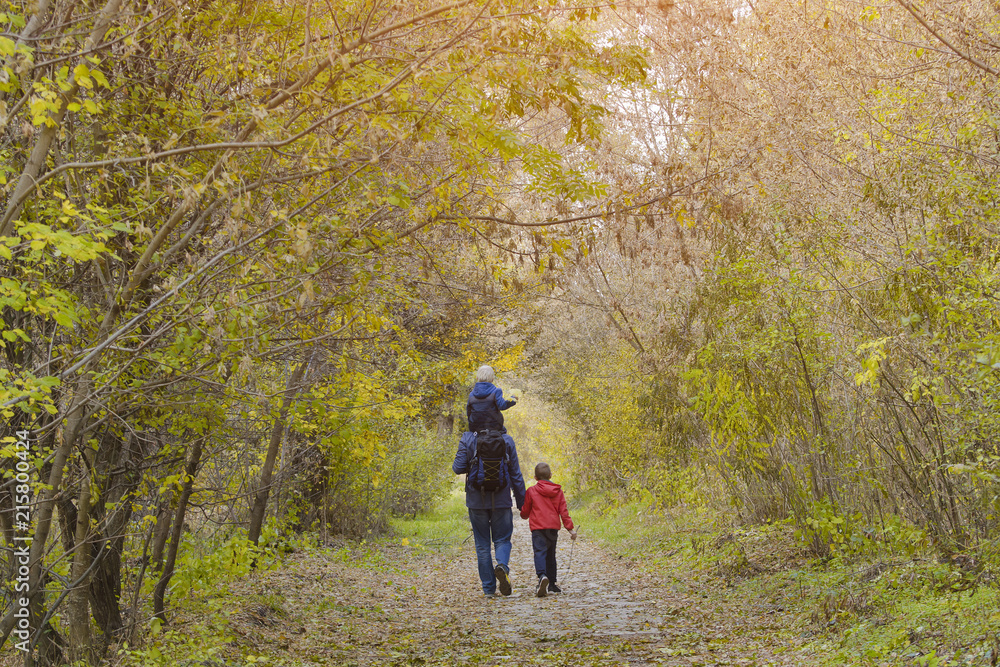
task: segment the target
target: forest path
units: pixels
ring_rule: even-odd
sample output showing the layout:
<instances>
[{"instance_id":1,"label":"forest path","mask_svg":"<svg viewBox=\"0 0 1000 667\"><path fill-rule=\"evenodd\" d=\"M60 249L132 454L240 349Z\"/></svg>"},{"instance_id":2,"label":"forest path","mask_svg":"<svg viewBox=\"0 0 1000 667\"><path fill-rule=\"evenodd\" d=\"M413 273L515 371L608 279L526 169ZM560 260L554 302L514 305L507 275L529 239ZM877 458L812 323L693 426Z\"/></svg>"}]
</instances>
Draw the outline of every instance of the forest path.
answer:
<instances>
[{"instance_id":1,"label":"forest path","mask_svg":"<svg viewBox=\"0 0 1000 667\"><path fill-rule=\"evenodd\" d=\"M315 665L808 665L791 648L778 605L728 606L667 572L654 573L636 563L618 558L587 539L584 531L575 546L562 531L557 552L563 593L536 598L528 522L516 520L511 562L512 596L491 598L481 594L471 538L442 552L393 544L360 552L346 548L326 553L291 554L281 570L265 573L245 584L280 598L280 604L247 609L233 627L246 643L271 656L272 664Z\"/></svg>"}]
</instances>

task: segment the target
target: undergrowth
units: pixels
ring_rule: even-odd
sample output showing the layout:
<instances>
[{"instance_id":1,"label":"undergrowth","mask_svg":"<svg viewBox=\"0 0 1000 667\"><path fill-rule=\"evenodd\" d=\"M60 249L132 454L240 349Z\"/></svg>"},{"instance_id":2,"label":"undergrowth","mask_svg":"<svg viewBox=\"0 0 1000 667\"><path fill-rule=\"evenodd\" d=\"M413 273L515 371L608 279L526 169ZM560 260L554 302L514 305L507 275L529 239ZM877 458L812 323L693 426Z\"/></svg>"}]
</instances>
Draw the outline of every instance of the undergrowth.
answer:
<instances>
[{"instance_id":1,"label":"undergrowth","mask_svg":"<svg viewBox=\"0 0 1000 667\"><path fill-rule=\"evenodd\" d=\"M381 607L368 598L371 585L392 586L398 574L412 575L409 569L412 559L429 550L444 551L458 547L470 529L460 487L429 511L393 521L391 533L368 540L331 539L324 543L316 533L280 534L271 525L262 538L262 549L256 551L243 539L230 540L221 546L210 540L188 542L182 555L171 598L179 603L168 611L168 624L154 619L147 622L136 645L122 644L112 651L114 665L122 667L248 667L252 665L285 665L300 664L284 655L290 637L306 634L314 620L334 615L363 632L367 621L385 614ZM350 583L355 600L350 604L331 596L315 596L315 589L345 584L303 571L301 563L311 560L349 567L366 584ZM297 604L286 588L275 588L269 581L284 581L291 589L314 589L303 597L311 602Z\"/></svg>"},{"instance_id":2,"label":"undergrowth","mask_svg":"<svg viewBox=\"0 0 1000 667\"><path fill-rule=\"evenodd\" d=\"M394 538L407 545L438 550L451 548L460 543L471 531L465 504L465 494L461 484L456 483L451 492L431 510L409 517L392 519L390 524Z\"/></svg>"},{"instance_id":3,"label":"undergrowth","mask_svg":"<svg viewBox=\"0 0 1000 667\"><path fill-rule=\"evenodd\" d=\"M642 503L611 502L603 495L570 498L570 510L583 538L600 542L618 557L633 562L625 570L649 578L698 614L716 613L716 618L698 623L726 624L738 636L759 641L762 633L772 653L810 656L796 664L819 667L841 665L864 667L996 665L1000 656L1000 595L994 570L986 565L939 559L927 550L866 543L865 551L817 559L810 550L810 540L788 522L738 526L725 511L700 506L668 511ZM207 560L188 569L189 595L167 625L152 622L140 647L120 647L115 663L124 667L181 665L238 666L299 663L288 660L289 648L312 634L319 618L340 628L348 643L338 644L327 638L320 642L334 662L357 651L349 637L363 636L374 622L389 618L387 603L412 595L408 587L428 561L421 555L432 550L450 554L468 537L469 529L462 491L456 487L434 510L392 523L392 533L373 541L336 540L323 544L314 535L273 540L276 548L251 572L243 561L249 553L233 547L223 560ZM325 563L335 564L342 580L332 581Z\"/></svg>"},{"instance_id":4,"label":"undergrowth","mask_svg":"<svg viewBox=\"0 0 1000 667\"><path fill-rule=\"evenodd\" d=\"M641 568L667 577L672 588L741 610L774 619L775 645L786 639L813 656L815 666L849 665L858 667L996 665L1000 662L1000 590L994 570L983 564L940 559L928 548L916 549L908 536L906 544L868 543L863 551L820 558L811 557L810 538L787 522L747 526L733 525L728 514L704 507L670 511L658 510L645 503L612 501L597 493L577 500L573 513L582 529L621 557L633 559Z\"/></svg>"}]
</instances>

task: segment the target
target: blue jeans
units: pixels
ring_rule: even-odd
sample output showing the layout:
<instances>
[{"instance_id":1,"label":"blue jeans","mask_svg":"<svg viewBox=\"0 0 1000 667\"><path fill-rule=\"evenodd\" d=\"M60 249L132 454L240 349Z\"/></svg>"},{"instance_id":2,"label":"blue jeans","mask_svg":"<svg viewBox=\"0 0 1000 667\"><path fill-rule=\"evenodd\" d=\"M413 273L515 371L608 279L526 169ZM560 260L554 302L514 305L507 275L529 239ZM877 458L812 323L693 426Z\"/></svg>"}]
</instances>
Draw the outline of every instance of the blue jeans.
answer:
<instances>
[{"instance_id":1,"label":"blue jeans","mask_svg":"<svg viewBox=\"0 0 1000 667\"><path fill-rule=\"evenodd\" d=\"M555 584L557 575L556 562L556 548L558 536L558 529L537 529L531 531L536 573L540 578L544 573L547 577L549 582Z\"/></svg>"},{"instance_id":2,"label":"blue jeans","mask_svg":"<svg viewBox=\"0 0 1000 667\"><path fill-rule=\"evenodd\" d=\"M509 572L509 560L511 549L511 538L513 530L513 516L511 508L486 509L470 509L468 510L473 532L478 562L478 570L484 593L491 594L497 590L491 550L491 541L494 547L497 563Z\"/></svg>"}]
</instances>

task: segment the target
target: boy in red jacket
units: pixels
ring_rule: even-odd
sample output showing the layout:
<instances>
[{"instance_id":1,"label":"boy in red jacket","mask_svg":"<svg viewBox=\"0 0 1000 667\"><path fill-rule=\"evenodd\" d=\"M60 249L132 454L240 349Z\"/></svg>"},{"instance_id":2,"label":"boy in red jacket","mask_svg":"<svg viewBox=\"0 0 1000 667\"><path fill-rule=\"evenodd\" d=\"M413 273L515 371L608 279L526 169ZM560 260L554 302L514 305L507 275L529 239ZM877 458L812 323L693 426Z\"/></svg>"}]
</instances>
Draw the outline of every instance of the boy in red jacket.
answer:
<instances>
[{"instance_id":1,"label":"boy in red jacket","mask_svg":"<svg viewBox=\"0 0 1000 667\"><path fill-rule=\"evenodd\" d=\"M536 593L537 597L544 597L549 592L560 593L561 590L556 583L557 574L556 565L556 547L560 522L570 533L571 539L576 540L577 534L568 512L566 501L560 485L551 482L551 469L547 463L542 462L536 465L534 475L537 482L533 487L528 488L520 515L523 519L528 519L532 537L535 567L539 578Z\"/></svg>"}]
</instances>

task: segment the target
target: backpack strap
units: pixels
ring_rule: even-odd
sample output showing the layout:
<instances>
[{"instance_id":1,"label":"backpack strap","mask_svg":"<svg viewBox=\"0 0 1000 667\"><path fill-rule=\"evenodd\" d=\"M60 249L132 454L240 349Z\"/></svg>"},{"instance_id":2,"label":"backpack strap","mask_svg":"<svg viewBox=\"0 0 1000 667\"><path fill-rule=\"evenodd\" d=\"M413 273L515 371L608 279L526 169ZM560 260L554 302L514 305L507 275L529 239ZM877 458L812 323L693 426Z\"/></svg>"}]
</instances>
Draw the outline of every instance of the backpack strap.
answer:
<instances>
[{"instance_id":1,"label":"backpack strap","mask_svg":"<svg viewBox=\"0 0 1000 667\"><path fill-rule=\"evenodd\" d=\"M470 477L475 474L478 474L479 467L478 454L478 433L475 433L472 445L473 456L470 465ZM479 488L481 500L485 502L484 489ZM475 484L472 485L475 489Z\"/></svg>"},{"instance_id":2,"label":"backpack strap","mask_svg":"<svg viewBox=\"0 0 1000 667\"><path fill-rule=\"evenodd\" d=\"M468 473L469 481L472 482L472 477L478 469L478 443L475 435L471 445L471 456L468 465Z\"/></svg>"}]
</instances>

